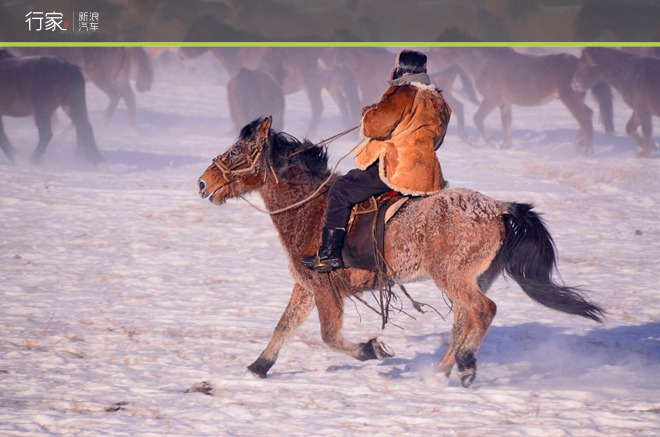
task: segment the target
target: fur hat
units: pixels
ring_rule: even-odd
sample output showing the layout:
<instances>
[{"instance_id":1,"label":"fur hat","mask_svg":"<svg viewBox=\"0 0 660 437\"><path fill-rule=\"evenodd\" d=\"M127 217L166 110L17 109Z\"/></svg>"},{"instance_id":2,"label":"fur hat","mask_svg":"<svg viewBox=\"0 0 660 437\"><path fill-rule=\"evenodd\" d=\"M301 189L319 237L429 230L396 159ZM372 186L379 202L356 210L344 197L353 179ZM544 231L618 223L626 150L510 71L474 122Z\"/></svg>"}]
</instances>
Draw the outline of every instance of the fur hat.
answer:
<instances>
[{"instance_id":1,"label":"fur hat","mask_svg":"<svg viewBox=\"0 0 660 437\"><path fill-rule=\"evenodd\" d=\"M419 51L409 50L403 50L397 55L396 64L391 73L390 79L392 80L400 78L405 74L412 74L427 73L426 65L427 61L427 56Z\"/></svg>"}]
</instances>

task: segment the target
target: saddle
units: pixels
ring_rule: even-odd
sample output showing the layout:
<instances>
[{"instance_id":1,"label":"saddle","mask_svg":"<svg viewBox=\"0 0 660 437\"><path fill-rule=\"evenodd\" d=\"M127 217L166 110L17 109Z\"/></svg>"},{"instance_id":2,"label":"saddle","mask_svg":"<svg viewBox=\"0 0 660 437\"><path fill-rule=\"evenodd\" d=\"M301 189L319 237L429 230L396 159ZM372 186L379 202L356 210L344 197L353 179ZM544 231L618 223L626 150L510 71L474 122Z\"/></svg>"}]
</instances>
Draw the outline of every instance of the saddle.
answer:
<instances>
[{"instance_id":1,"label":"saddle","mask_svg":"<svg viewBox=\"0 0 660 437\"><path fill-rule=\"evenodd\" d=\"M389 191L377 197L372 197L365 201L354 206L352 210L347 228L344 246L342 252L342 257L345 267L349 267L372 271L385 271L383 254L385 226L387 222L409 198L396 191Z\"/></svg>"}]
</instances>

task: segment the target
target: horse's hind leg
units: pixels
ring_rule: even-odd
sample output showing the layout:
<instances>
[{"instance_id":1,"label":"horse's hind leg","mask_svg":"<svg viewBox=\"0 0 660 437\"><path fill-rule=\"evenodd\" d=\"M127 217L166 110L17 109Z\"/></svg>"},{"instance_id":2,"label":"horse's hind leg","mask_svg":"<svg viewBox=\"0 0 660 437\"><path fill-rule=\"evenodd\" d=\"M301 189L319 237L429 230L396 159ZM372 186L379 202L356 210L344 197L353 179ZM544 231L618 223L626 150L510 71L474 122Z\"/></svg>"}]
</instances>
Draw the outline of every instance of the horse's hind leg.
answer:
<instances>
[{"instance_id":1,"label":"horse's hind leg","mask_svg":"<svg viewBox=\"0 0 660 437\"><path fill-rule=\"evenodd\" d=\"M37 146L31 157L33 164L38 164L45 152L46 148L53 136L52 132L51 121L52 111L37 111L34 116L38 131L39 137L39 141Z\"/></svg>"},{"instance_id":2,"label":"horse's hind leg","mask_svg":"<svg viewBox=\"0 0 660 437\"><path fill-rule=\"evenodd\" d=\"M637 111L633 111L632 115L626 125L626 132L629 136L633 138L638 145L642 146L643 142L643 138L639 134L637 130L640 125L641 125L641 121Z\"/></svg>"},{"instance_id":3,"label":"horse's hind leg","mask_svg":"<svg viewBox=\"0 0 660 437\"><path fill-rule=\"evenodd\" d=\"M449 376L454 365L457 364L459 377L463 386L468 387L476 377L476 360L475 355L487 330L495 315L496 311L495 303L482 294L475 283L468 285L458 293L446 293L453 303L454 319L451 335L450 343L439 365L439 371Z\"/></svg>"},{"instance_id":4,"label":"horse's hind leg","mask_svg":"<svg viewBox=\"0 0 660 437\"><path fill-rule=\"evenodd\" d=\"M314 306L314 299L312 294L296 283L292 292L291 298L276 327L269 343L256 361L251 364L248 368L252 373L262 378L266 378L267 373L274 364L277 358L282 345L293 335L296 330L308 316Z\"/></svg>"},{"instance_id":5,"label":"horse's hind leg","mask_svg":"<svg viewBox=\"0 0 660 437\"><path fill-rule=\"evenodd\" d=\"M585 97L585 93L578 93L570 89L559 89L559 95L560 99L564 104L575 119L578 121L580 128L575 140L576 149L580 147L580 143L584 143L584 154L589 155L594 154L593 143L593 127L592 120L593 112L589 107L584 104Z\"/></svg>"},{"instance_id":6,"label":"horse's hind leg","mask_svg":"<svg viewBox=\"0 0 660 437\"><path fill-rule=\"evenodd\" d=\"M365 343L353 343L348 341L341 335L341 331L343 323L343 308L345 296L342 296L340 308L338 302L333 298L331 289L316 290L314 295L321 325L321 335L323 340L331 349L345 354L362 361L374 359L384 359L394 356L394 353L385 343L379 342L374 338Z\"/></svg>"},{"instance_id":7,"label":"horse's hind leg","mask_svg":"<svg viewBox=\"0 0 660 437\"><path fill-rule=\"evenodd\" d=\"M15 156L16 152L14 148L9 141L9 140L4 131L2 120L2 118L0 115L0 147L6 155L11 162L15 162Z\"/></svg>"},{"instance_id":8,"label":"horse's hind leg","mask_svg":"<svg viewBox=\"0 0 660 437\"><path fill-rule=\"evenodd\" d=\"M652 130L653 127L652 122L652 115L649 111L645 110L641 111L640 110L636 110L639 116L643 137L642 146L642 150L635 155L638 157L643 157L647 158L651 156L653 147Z\"/></svg>"}]
</instances>

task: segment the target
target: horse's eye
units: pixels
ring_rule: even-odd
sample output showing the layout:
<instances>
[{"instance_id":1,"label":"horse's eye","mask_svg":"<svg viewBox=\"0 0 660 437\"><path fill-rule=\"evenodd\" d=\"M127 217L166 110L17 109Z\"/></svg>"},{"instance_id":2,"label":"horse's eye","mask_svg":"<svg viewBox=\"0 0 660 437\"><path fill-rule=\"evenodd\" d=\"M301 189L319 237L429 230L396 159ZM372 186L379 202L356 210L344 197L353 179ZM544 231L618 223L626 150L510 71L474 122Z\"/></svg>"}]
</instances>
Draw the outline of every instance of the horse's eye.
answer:
<instances>
[{"instance_id":1,"label":"horse's eye","mask_svg":"<svg viewBox=\"0 0 660 437\"><path fill-rule=\"evenodd\" d=\"M235 156L239 155L239 151L236 149L232 149L230 152L230 156L234 157Z\"/></svg>"}]
</instances>

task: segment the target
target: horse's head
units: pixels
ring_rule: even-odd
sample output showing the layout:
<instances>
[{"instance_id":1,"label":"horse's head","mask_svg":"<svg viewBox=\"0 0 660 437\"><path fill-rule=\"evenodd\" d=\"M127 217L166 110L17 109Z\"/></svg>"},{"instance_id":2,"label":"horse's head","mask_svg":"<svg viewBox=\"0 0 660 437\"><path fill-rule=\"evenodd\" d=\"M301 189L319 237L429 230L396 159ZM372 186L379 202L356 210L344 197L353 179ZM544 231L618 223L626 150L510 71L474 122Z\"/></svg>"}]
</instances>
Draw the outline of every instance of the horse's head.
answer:
<instances>
[{"instance_id":1,"label":"horse's head","mask_svg":"<svg viewBox=\"0 0 660 437\"><path fill-rule=\"evenodd\" d=\"M241 130L239 137L226 152L216 157L212 163L198 180L199 192L202 198L208 197L211 202L217 205L223 204L227 199L234 198L258 189L262 186L266 178L267 165L264 165L265 159L263 152L268 142L269 132L272 122L272 117L256 119Z\"/></svg>"},{"instance_id":2,"label":"horse's head","mask_svg":"<svg viewBox=\"0 0 660 437\"><path fill-rule=\"evenodd\" d=\"M587 49L583 49L581 56L578 62L578 66L572 81L572 87L575 92L584 92L590 89L601 80L597 65Z\"/></svg>"}]
</instances>

